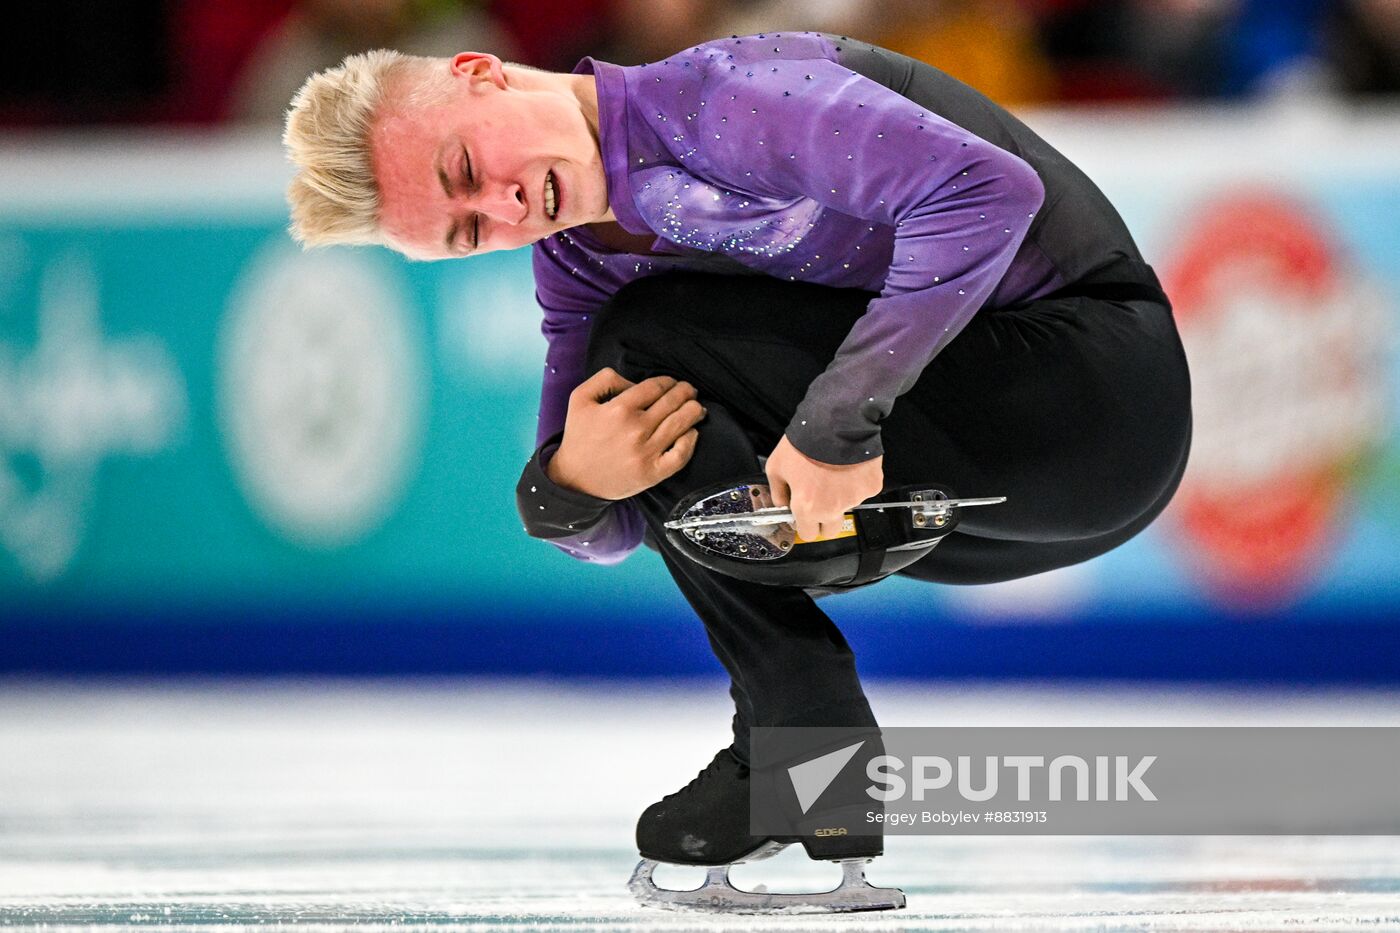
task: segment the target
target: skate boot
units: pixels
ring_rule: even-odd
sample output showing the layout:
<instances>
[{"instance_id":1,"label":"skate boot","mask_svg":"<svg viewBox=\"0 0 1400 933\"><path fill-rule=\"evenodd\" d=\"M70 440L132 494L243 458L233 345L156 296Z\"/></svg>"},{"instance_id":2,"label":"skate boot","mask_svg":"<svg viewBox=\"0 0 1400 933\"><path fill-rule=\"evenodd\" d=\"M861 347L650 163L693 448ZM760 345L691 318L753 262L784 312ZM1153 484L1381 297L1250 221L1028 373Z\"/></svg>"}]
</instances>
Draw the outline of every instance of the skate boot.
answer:
<instances>
[{"instance_id":1,"label":"skate boot","mask_svg":"<svg viewBox=\"0 0 1400 933\"><path fill-rule=\"evenodd\" d=\"M797 824L800 835L756 836L750 833L750 795L754 781L753 773L726 747L687 786L647 808L637 825L637 843L642 859L629 882L629 888L644 906L725 913L826 913L900 908L905 904L904 894L896 889L875 888L864 879L864 865L883 852L883 836L851 834L857 808L850 805L806 814ZM840 862L843 873L841 885L830 891L807 894L778 894L744 891L733 886L728 877L729 866L768 858L799 841L812 859ZM681 891L659 888L652 879L658 863L709 866L706 880L699 888ZM860 807L862 815L872 807Z\"/></svg>"}]
</instances>

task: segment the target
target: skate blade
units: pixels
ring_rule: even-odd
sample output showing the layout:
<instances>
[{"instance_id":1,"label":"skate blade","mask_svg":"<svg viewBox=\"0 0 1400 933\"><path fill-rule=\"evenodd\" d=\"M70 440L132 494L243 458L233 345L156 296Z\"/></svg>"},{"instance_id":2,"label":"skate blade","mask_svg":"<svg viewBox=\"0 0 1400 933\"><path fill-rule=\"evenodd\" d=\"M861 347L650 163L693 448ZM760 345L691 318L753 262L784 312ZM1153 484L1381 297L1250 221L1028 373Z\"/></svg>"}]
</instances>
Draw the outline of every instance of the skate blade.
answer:
<instances>
[{"instance_id":1,"label":"skate blade","mask_svg":"<svg viewBox=\"0 0 1400 933\"><path fill-rule=\"evenodd\" d=\"M705 882L696 889L679 891L657 887L652 875L660 863L644 858L638 865L628 883L629 889L643 906L672 910L689 910L721 914L815 914L897 909L905 907L905 895L898 888L877 888L865 880L864 867L870 859L841 859L843 875L840 885L831 891L814 893L783 893L747 892L734 887L728 878L729 864L708 867Z\"/></svg>"}]
</instances>

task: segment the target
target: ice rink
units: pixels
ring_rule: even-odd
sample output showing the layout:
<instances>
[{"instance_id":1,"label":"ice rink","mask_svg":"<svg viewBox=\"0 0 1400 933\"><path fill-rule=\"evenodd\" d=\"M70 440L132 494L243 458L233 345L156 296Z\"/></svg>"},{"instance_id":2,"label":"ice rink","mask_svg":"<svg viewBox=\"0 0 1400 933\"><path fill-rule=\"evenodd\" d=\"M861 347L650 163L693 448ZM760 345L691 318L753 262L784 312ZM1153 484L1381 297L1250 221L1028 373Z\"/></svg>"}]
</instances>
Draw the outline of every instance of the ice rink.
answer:
<instances>
[{"instance_id":1,"label":"ice rink","mask_svg":"<svg viewBox=\"0 0 1400 933\"><path fill-rule=\"evenodd\" d=\"M726 739L728 700L718 681L685 684L434 681L410 683L224 681L101 685L15 680L0 682L0 927L232 929L279 926L319 929L425 926L437 929L1150 929L1400 928L1400 838L1198 837L894 838L868 872L872 883L903 886L910 907L891 914L729 921L640 909L624 888L636 859L631 830L642 807L688 781ZM1400 724L1400 696L1393 692L1240 693L1137 688L934 687L876 681L869 692L885 725ZM736 869L735 882L795 890L835 884L837 870L789 850L776 860ZM676 870L658 880L692 887L701 877Z\"/></svg>"}]
</instances>

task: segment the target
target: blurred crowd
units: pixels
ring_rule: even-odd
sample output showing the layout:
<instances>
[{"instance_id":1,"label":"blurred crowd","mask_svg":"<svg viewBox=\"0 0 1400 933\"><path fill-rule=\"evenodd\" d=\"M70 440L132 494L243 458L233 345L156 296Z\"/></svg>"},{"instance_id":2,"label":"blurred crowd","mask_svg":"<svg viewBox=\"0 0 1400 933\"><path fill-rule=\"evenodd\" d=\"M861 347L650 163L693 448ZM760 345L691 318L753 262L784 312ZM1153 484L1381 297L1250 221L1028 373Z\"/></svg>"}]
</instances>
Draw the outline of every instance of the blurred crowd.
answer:
<instances>
[{"instance_id":1,"label":"blurred crowd","mask_svg":"<svg viewBox=\"0 0 1400 933\"><path fill-rule=\"evenodd\" d=\"M1142 102L1311 95L1348 99L1400 93L1400 0L146 0L48 0L27 8L0 40L11 47L0 58L0 123L16 126L146 123L207 124L233 121L277 121L304 76L355 51L384 46L427 55L477 49L548 70L569 71L583 54L625 65L654 60L708 38L781 30L819 30L867 40L935 65L1011 106L1073 102Z\"/></svg>"}]
</instances>

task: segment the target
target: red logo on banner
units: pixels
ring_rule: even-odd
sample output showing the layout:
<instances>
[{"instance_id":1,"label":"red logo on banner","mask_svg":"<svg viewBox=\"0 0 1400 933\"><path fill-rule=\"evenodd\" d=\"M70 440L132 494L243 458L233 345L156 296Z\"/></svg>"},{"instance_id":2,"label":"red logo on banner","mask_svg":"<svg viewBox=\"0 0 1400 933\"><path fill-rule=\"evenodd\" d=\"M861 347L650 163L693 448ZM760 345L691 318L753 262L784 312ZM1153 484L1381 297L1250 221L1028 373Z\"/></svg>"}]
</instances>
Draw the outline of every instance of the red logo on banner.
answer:
<instances>
[{"instance_id":1,"label":"red logo on banner","mask_svg":"<svg viewBox=\"0 0 1400 933\"><path fill-rule=\"evenodd\" d=\"M1163 282L1173 302L1192 372L1195 431L1189 469L1170 510L1183 537L1187 560L1216 592L1230 602L1263 607L1284 601L1304 590L1327 552L1356 465L1384 439L1388 323L1384 298L1340 257L1329 233L1304 207L1279 196L1262 193L1216 201L1196 213L1173 261L1167 265Z\"/></svg>"}]
</instances>

